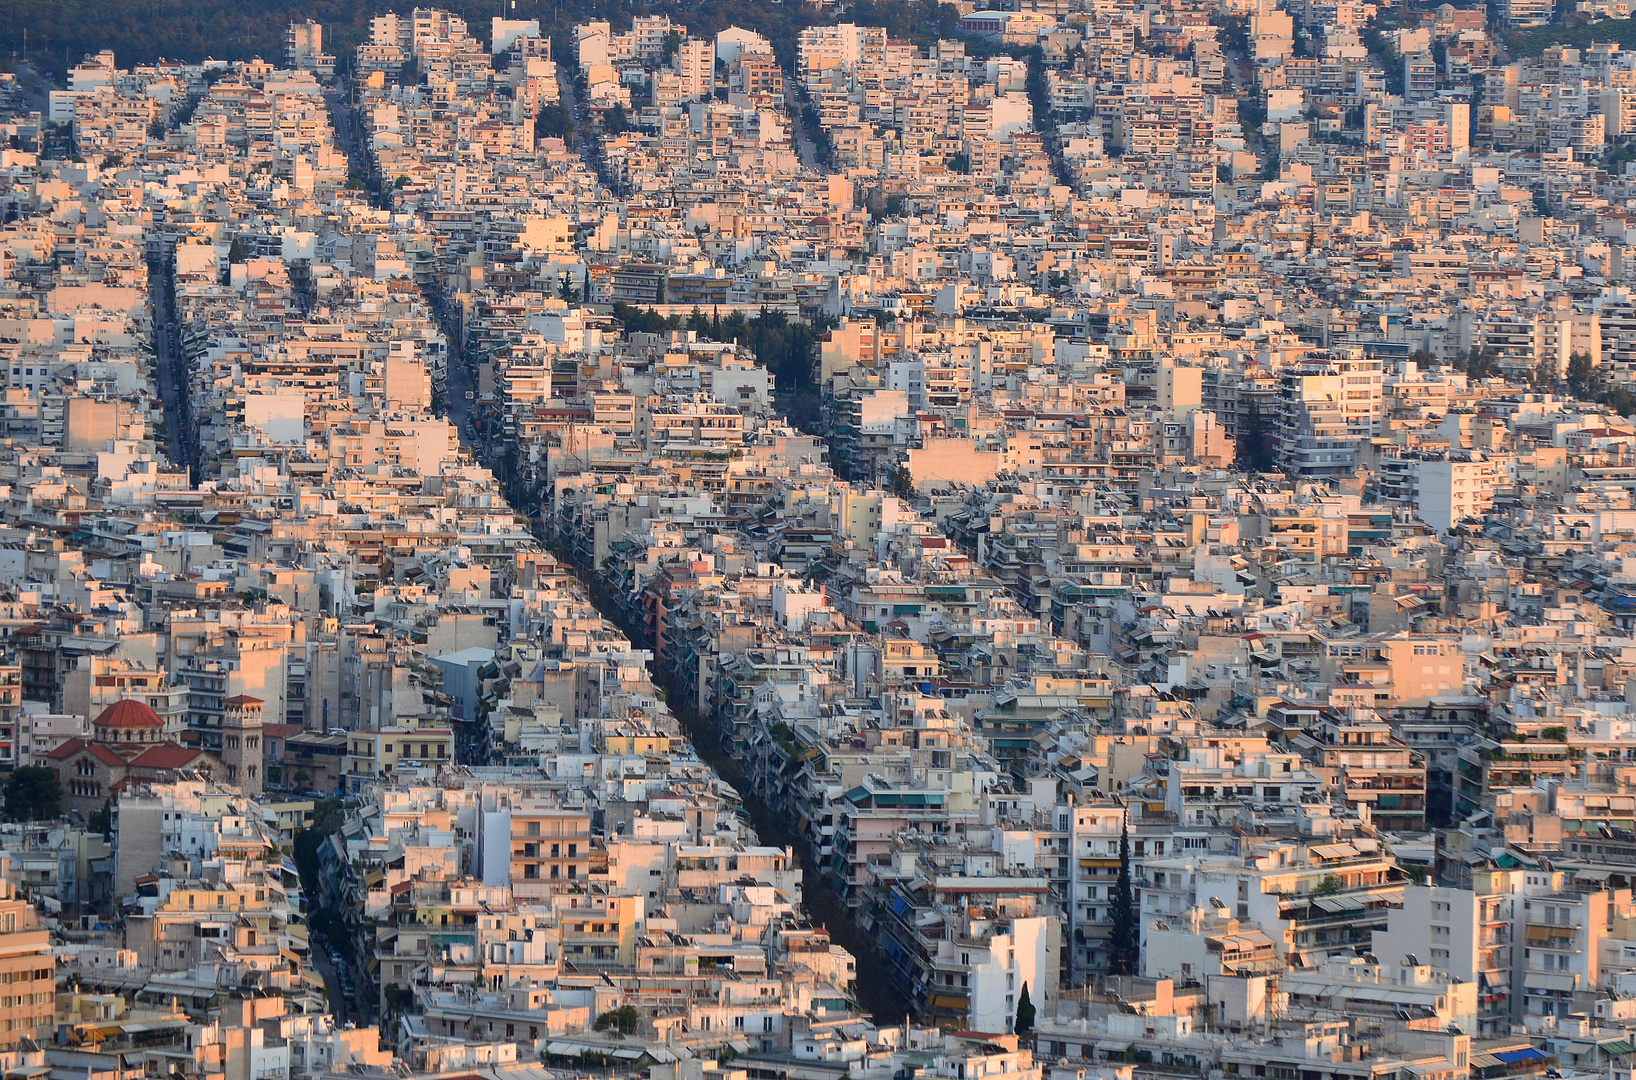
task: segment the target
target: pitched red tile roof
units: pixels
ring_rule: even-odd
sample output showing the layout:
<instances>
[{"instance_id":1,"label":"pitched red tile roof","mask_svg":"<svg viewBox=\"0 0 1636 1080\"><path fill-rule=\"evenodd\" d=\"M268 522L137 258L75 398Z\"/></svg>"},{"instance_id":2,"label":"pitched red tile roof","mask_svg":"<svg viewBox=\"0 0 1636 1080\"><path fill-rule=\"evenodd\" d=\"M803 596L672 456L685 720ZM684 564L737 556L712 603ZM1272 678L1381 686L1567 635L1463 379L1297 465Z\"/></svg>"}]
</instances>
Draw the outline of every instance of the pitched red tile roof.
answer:
<instances>
[{"instance_id":1,"label":"pitched red tile roof","mask_svg":"<svg viewBox=\"0 0 1636 1080\"><path fill-rule=\"evenodd\" d=\"M48 760L64 760L85 747L89 744L88 740L80 737L72 737L45 755Z\"/></svg>"},{"instance_id":2,"label":"pitched red tile roof","mask_svg":"<svg viewBox=\"0 0 1636 1080\"><path fill-rule=\"evenodd\" d=\"M149 748L128 763L134 768L175 769L185 767L201 757L211 756L207 752L188 748L175 743L167 743Z\"/></svg>"},{"instance_id":3,"label":"pitched red tile roof","mask_svg":"<svg viewBox=\"0 0 1636 1080\"><path fill-rule=\"evenodd\" d=\"M64 761L83 751L88 752L104 764L123 767L126 763L125 759L106 745L90 742L82 738L77 737L69 740L45 756L50 760Z\"/></svg>"}]
</instances>

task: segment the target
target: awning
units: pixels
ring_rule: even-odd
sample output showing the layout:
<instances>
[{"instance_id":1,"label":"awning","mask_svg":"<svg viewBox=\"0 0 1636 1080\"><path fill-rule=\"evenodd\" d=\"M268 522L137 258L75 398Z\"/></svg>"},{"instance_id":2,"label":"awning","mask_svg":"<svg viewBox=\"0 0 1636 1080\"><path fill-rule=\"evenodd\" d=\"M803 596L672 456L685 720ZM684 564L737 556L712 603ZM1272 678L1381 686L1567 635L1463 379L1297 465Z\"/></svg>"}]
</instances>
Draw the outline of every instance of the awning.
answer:
<instances>
[{"instance_id":1,"label":"awning","mask_svg":"<svg viewBox=\"0 0 1636 1080\"><path fill-rule=\"evenodd\" d=\"M1599 1044L1599 1049L1610 1054L1629 1054L1636 1050L1630 1042L1623 1040L1614 1040Z\"/></svg>"},{"instance_id":2,"label":"awning","mask_svg":"<svg viewBox=\"0 0 1636 1080\"><path fill-rule=\"evenodd\" d=\"M1335 913L1364 909L1365 905L1364 898L1353 896L1326 896L1313 899L1313 905L1323 910Z\"/></svg>"},{"instance_id":3,"label":"awning","mask_svg":"<svg viewBox=\"0 0 1636 1080\"><path fill-rule=\"evenodd\" d=\"M96 1029L106 1034L122 1033L128 1035L148 1034L158 1032L181 1031L187 1027L188 1021L182 1019L168 1018L148 1021L118 1021L97 1025Z\"/></svg>"},{"instance_id":4,"label":"awning","mask_svg":"<svg viewBox=\"0 0 1636 1080\"><path fill-rule=\"evenodd\" d=\"M1525 977L1525 987L1531 990L1541 990L1560 993L1572 992L1575 988L1576 982L1575 977L1571 974L1566 974L1535 972L1526 972Z\"/></svg>"},{"instance_id":5,"label":"awning","mask_svg":"<svg viewBox=\"0 0 1636 1080\"><path fill-rule=\"evenodd\" d=\"M1229 961L1223 961L1223 968L1235 975L1254 974L1258 973L1271 974L1280 971L1285 965L1276 957L1237 962Z\"/></svg>"},{"instance_id":6,"label":"awning","mask_svg":"<svg viewBox=\"0 0 1636 1080\"><path fill-rule=\"evenodd\" d=\"M29 1080L33 1078L49 1076L54 1066L43 1065L29 1066L25 1065L5 1070L5 1080Z\"/></svg>"},{"instance_id":7,"label":"awning","mask_svg":"<svg viewBox=\"0 0 1636 1080\"><path fill-rule=\"evenodd\" d=\"M1133 1044L1129 1041L1096 1039L1095 1042L1096 1048L1106 1054L1123 1053L1129 1050Z\"/></svg>"},{"instance_id":8,"label":"awning","mask_svg":"<svg viewBox=\"0 0 1636 1080\"><path fill-rule=\"evenodd\" d=\"M1513 1064L1525 1061L1540 1060L1548 1060L1548 1055L1533 1047L1529 1047L1518 1050L1501 1052L1492 1055L1505 1064Z\"/></svg>"},{"instance_id":9,"label":"awning","mask_svg":"<svg viewBox=\"0 0 1636 1080\"><path fill-rule=\"evenodd\" d=\"M508 1063L504 1071L505 1080L554 1080L554 1074L539 1065L517 1063Z\"/></svg>"},{"instance_id":10,"label":"awning","mask_svg":"<svg viewBox=\"0 0 1636 1080\"><path fill-rule=\"evenodd\" d=\"M633 1061L638 1060L644 1055L644 1051L630 1048L622 1048L614 1051L612 1056L617 1059L629 1060Z\"/></svg>"}]
</instances>

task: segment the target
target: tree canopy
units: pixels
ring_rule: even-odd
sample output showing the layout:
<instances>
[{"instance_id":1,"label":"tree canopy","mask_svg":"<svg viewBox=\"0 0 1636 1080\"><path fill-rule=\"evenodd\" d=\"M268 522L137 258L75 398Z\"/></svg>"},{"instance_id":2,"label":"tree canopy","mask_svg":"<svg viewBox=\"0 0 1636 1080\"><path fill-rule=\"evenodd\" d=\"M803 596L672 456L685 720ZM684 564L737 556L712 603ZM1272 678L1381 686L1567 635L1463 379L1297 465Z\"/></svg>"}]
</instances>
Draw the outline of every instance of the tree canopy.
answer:
<instances>
[{"instance_id":1,"label":"tree canopy","mask_svg":"<svg viewBox=\"0 0 1636 1080\"><path fill-rule=\"evenodd\" d=\"M624 1005L601 1014L595 1019L593 1027L595 1031L605 1031L612 1030L625 1035L635 1034L639 1020L639 1014L634 1006Z\"/></svg>"},{"instance_id":2,"label":"tree canopy","mask_svg":"<svg viewBox=\"0 0 1636 1080\"><path fill-rule=\"evenodd\" d=\"M627 332L662 334L683 329L694 331L701 340L738 343L749 347L760 363L771 371L779 390L800 391L814 386L813 365L823 328L792 319L783 313L764 309L752 319L737 310L724 317L696 310L686 319L676 316L665 317L652 310L615 302L612 315L623 324Z\"/></svg>"},{"instance_id":3,"label":"tree canopy","mask_svg":"<svg viewBox=\"0 0 1636 1080\"><path fill-rule=\"evenodd\" d=\"M44 766L27 766L16 769L7 781L4 790L4 818L11 822L49 820L59 816L62 791L54 771Z\"/></svg>"},{"instance_id":4,"label":"tree canopy","mask_svg":"<svg viewBox=\"0 0 1636 1080\"><path fill-rule=\"evenodd\" d=\"M340 798L327 798L318 801L314 807L312 824L300 830L294 840L294 861L308 895L316 897L320 871L318 853L321 846L329 837L339 830L345 819L345 806Z\"/></svg>"}]
</instances>

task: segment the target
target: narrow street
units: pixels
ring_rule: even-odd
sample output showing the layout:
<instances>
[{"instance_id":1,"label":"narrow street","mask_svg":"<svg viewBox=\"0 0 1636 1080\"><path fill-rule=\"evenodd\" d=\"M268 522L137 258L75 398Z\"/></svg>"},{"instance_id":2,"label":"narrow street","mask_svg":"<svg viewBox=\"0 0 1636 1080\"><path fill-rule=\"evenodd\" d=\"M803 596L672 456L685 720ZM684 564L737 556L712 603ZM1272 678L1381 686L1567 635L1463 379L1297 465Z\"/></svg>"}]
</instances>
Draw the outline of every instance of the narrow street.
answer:
<instances>
[{"instance_id":1,"label":"narrow street","mask_svg":"<svg viewBox=\"0 0 1636 1080\"><path fill-rule=\"evenodd\" d=\"M472 407L475 403L476 379L459 337L461 327L448 311L440 311L439 323L449 341L449 351L445 377L446 417L456 428L462 444L472 449L480 461L484 459L475 429L470 426Z\"/></svg>"},{"instance_id":2,"label":"narrow street","mask_svg":"<svg viewBox=\"0 0 1636 1080\"><path fill-rule=\"evenodd\" d=\"M333 86L323 94L331 114L332 125L343 150L347 154L350 164L360 165L360 150L352 124L349 88L343 76L339 76Z\"/></svg>"},{"instance_id":3,"label":"narrow street","mask_svg":"<svg viewBox=\"0 0 1636 1080\"><path fill-rule=\"evenodd\" d=\"M807 130L799 107L790 117L792 139L802 164L806 168L817 170L820 166L817 155L816 146Z\"/></svg>"},{"instance_id":4,"label":"narrow street","mask_svg":"<svg viewBox=\"0 0 1636 1080\"><path fill-rule=\"evenodd\" d=\"M584 108L578 100L570 67L560 62L556 67L561 101L574 118L579 153L586 166L600 177L600 169L591 149L595 144L596 135L590 124Z\"/></svg>"},{"instance_id":5,"label":"narrow street","mask_svg":"<svg viewBox=\"0 0 1636 1080\"><path fill-rule=\"evenodd\" d=\"M32 62L24 61L15 66L18 80L24 91L29 109L38 111L44 116L49 116L49 94L54 87L43 77Z\"/></svg>"},{"instance_id":6,"label":"narrow street","mask_svg":"<svg viewBox=\"0 0 1636 1080\"><path fill-rule=\"evenodd\" d=\"M339 148L347 157L349 164L349 177L364 179L369 175L369 162L359 142L359 135L353 123L350 86L344 75L338 75L332 85L324 91L324 99L330 112L331 122Z\"/></svg>"},{"instance_id":7,"label":"narrow street","mask_svg":"<svg viewBox=\"0 0 1636 1080\"><path fill-rule=\"evenodd\" d=\"M327 952L328 941L320 936L312 939L310 956L314 967L322 977L329 992L330 1006L338 1026L350 1020L362 1027L368 1024L367 1002L350 1001L345 995L340 974Z\"/></svg>"},{"instance_id":8,"label":"narrow street","mask_svg":"<svg viewBox=\"0 0 1636 1080\"><path fill-rule=\"evenodd\" d=\"M312 965L322 978L328 993L331 1010L338 1024L344 1023L348 1017L339 977L324 948L325 939L317 938L311 941L310 957Z\"/></svg>"},{"instance_id":9,"label":"narrow street","mask_svg":"<svg viewBox=\"0 0 1636 1080\"><path fill-rule=\"evenodd\" d=\"M170 280L168 263L162 247L157 258L150 260L149 267L151 300L154 317L154 344L155 381L160 394L168 437L167 442L169 459L173 465L191 466L190 411L187 404L187 379L177 329L172 320L172 310L167 293Z\"/></svg>"}]
</instances>

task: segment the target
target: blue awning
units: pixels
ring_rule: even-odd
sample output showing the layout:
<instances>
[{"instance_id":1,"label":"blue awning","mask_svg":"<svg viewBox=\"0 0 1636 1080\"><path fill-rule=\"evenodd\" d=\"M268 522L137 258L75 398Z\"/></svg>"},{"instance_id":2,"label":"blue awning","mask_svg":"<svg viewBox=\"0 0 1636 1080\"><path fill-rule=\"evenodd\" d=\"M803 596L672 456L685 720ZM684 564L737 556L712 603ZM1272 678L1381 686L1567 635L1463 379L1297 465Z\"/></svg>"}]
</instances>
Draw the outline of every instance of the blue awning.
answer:
<instances>
[{"instance_id":1,"label":"blue awning","mask_svg":"<svg viewBox=\"0 0 1636 1080\"><path fill-rule=\"evenodd\" d=\"M1523 1049L1498 1053L1492 1055L1504 1063L1513 1064L1525 1061L1547 1059L1548 1055L1535 1048L1530 1047Z\"/></svg>"}]
</instances>

